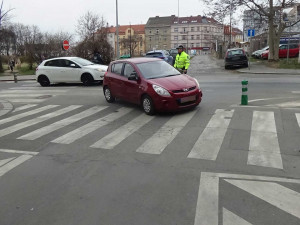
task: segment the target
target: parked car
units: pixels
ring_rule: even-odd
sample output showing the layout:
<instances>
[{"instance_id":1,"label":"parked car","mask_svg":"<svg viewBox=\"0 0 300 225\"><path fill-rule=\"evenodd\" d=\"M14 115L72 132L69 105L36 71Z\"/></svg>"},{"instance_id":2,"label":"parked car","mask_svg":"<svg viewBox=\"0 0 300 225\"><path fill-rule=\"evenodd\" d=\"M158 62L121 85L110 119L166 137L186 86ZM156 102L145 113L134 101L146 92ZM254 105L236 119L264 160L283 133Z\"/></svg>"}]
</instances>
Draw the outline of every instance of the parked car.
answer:
<instances>
[{"instance_id":1,"label":"parked car","mask_svg":"<svg viewBox=\"0 0 300 225\"><path fill-rule=\"evenodd\" d=\"M288 44L280 44L279 47L279 58L286 58L289 51L289 57L298 57L299 55L299 45L297 44L290 44L288 48ZM269 51L270 50L267 50L263 52L261 56L262 59L268 59Z\"/></svg>"},{"instance_id":2,"label":"parked car","mask_svg":"<svg viewBox=\"0 0 300 225\"><path fill-rule=\"evenodd\" d=\"M107 70L108 66L104 65L94 64L92 62L82 58L76 57L59 57L61 58L56 58L45 60L37 67L36 72L36 78L37 82L39 82L41 86L48 86L52 83L68 83L66 82L73 83L81 82L85 85L88 85L96 81L103 81L104 74Z\"/></svg>"},{"instance_id":3,"label":"parked car","mask_svg":"<svg viewBox=\"0 0 300 225\"><path fill-rule=\"evenodd\" d=\"M114 102L116 98L118 98L137 104L141 105L146 114L151 115L158 111L174 111L196 107L201 101L203 95L198 82L196 79L184 74L179 73L175 68L164 61L165 60L150 58L134 58L130 59L120 60L115 61L110 64L107 72L104 77L103 84L103 89L106 100L110 103Z\"/></svg>"},{"instance_id":4,"label":"parked car","mask_svg":"<svg viewBox=\"0 0 300 225\"><path fill-rule=\"evenodd\" d=\"M246 54L244 50L240 48L235 48L233 49L228 49L225 56L225 69L228 69L229 67L236 66L243 66L248 67L248 59Z\"/></svg>"},{"instance_id":5,"label":"parked car","mask_svg":"<svg viewBox=\"0 0 300 225\"><path fill-rule=\"evenodd\" d=\"M173 64L172 65L176 64L175 63L175 60L178 53L178 49L174 48L176 49L171 49L169 52L170 54L173 58Z\"/></svg>"},{"instance_id":6,"label":"parked car","mask_svg":"<svg viewBox=\"0 0 300 225\"><path fill-rule=\"evenodd\" d=\"M157 50L153 51L150 51L146 53L146 57L151 57L158 58L162 59L167 62L171 65L173 65L173 58L169 53L168 51L164 50Z\"/></svg>"},{"instance_id":7,"label":"parked car","mask_svg":"<svg viewBox=\"0 0 300 225\"><path fill-rule=\"evenodd\" d=\"M254 58L261 58L261 54L270 48L268 47L270 46L268 46L264 47L264 48L253 52L251 56Z\"/></svg>"}]
</instances>

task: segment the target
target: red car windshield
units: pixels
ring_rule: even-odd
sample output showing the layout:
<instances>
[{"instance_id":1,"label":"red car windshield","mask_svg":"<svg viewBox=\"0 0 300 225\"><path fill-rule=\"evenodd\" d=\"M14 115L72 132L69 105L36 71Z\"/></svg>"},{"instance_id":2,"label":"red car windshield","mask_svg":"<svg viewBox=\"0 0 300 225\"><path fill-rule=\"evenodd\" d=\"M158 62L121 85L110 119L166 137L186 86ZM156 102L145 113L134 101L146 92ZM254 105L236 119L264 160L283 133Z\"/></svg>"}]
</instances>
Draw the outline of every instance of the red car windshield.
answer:
<instances>
[{"instance_id":1,"label":"red car windshield","mask_svg":"<svg viewBox=\"0 0 300 225\"><path fill-rule=\"evenodd\" d=\"M164 61L153 61L155 62L150 62L137 64L137 66L142 74L144 78L148 79L152 79L170 76L179 75L181 74L176 69L166 62Z\"/></svg>"}]
</instances>

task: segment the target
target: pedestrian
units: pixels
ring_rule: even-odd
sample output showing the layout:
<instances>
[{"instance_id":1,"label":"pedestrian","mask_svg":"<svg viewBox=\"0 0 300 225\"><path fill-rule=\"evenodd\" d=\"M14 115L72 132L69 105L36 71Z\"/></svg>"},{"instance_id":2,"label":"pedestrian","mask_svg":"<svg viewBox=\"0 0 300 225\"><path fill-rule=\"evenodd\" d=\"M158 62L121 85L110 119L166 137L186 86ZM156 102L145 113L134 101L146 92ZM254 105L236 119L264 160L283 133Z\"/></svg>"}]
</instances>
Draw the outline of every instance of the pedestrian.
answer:
<instances>
[{"instance_id":1,"label":"pedestrian","mask_svg":"<svg viewBox=\"0 0 300 225\"><path fill-rule=\"evenodd\" d=\"M175 68L179 70L181 72L185 74L186 74L190 64L190 56L185 52L184 51L184 47L181 45L180 44L177 48L178 50L178 54L176 56L174 67Z\"/></svg>"},{"instance_id":2,"label":"pedestrian","mask_svg":"<svg viewBox=\"0 0 300 225\"><path fill-rule=\"evenodd\" d=\"M13 71L13 67L14 69L15 63L13 59L9 61L9 66L12 73Z\"/></svg>"}]
</instances>

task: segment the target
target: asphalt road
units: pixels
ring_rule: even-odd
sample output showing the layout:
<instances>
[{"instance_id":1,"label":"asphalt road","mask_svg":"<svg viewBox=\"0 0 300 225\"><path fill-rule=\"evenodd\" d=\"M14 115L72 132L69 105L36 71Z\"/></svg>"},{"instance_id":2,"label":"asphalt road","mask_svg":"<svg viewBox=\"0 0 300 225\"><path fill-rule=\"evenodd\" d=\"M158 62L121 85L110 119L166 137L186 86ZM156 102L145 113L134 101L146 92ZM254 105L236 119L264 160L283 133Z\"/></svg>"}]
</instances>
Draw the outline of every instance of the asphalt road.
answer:
<instances>
[{"instance_id":1,"label":"asphalt road","mask_svg":"<svg viewBox=\"0 0 300 225\"><path fill-rule=\"evenodd\" d=\"M0 117L0 225L137 225L238 225L257 224L268 225L281 224L300 225L300 77L287 75L240 74L233 70L225 71L221 65L206 55L194 57L189 71L190 75L198 79L204 94L202 103L195 110L186 112L158 114L152 117L146 116L139 107L120 101L110 104L105 101L101 85L85 87L77 84L65 85L55 85L45 88L40 87L37 83L29 81L16 83L4 82L0 83L0 99L12 102L15 111ZM249 81L249 106L241 106L241 82L244 78Z\"/></svg>"}]
</instances>

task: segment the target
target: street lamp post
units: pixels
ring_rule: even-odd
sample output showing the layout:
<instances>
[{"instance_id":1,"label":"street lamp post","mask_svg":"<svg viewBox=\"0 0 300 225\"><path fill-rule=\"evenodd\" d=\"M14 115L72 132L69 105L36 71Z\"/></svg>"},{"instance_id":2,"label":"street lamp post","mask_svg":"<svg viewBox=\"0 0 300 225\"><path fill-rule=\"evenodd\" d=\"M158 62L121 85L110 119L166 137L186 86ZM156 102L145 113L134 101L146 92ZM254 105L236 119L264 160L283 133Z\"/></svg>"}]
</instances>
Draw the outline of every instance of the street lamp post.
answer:
<instances>
[{"instance_id":1,"label":"street lamp post","mask_svg":"<svg viewBox=\"0 0 300 225\"><path fill-rule=\"evenodd\" d=\"M121 58L120 57L120 54L119 49L120 51L119 40L119 30L118 15L118 0L116 0L116 27L117 43L117 51L116 56L117 54L117 59Z\"/></svg>"}]
</instances>

